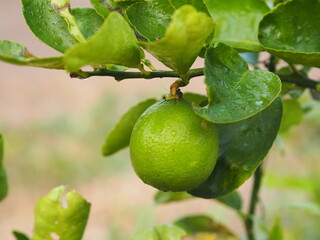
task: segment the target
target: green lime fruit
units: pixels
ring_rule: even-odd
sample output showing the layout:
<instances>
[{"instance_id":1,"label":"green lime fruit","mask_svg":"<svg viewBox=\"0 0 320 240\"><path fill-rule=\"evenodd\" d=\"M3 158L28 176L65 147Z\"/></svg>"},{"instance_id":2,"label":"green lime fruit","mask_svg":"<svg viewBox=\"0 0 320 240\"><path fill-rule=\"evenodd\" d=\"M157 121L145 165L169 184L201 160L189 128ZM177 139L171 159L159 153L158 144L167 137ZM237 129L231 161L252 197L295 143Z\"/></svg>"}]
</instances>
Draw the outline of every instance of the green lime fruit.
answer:
<instances>
[{"instance_id":1,"label":"green lime fruit","mask_svg":"<svg viewBox=\"0 0 320 240\"><path fill-rule=\"evenodd\" d=\"M133 129L130 141L130 154L133 167L138 176L147 184L164 191L187 191L195 188L207 179L213 170L217 160L219 146L218 133L214 124L207 121L195 114L191 103L187 100L182 99L178 100L163 100L156 103L147 109L138 120Z\"/></svg>"}]
</instances>

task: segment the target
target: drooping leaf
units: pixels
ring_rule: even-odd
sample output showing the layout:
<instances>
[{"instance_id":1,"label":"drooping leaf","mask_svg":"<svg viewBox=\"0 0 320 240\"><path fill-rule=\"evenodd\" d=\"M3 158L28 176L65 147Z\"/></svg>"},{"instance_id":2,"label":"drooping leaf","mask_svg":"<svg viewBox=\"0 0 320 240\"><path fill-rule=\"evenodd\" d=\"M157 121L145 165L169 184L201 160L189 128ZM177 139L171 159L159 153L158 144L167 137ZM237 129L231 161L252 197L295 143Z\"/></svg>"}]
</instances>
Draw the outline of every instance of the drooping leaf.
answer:
<instances>
[{"instance_id":1,"label":"drooping leaf","mask_svg":"<svg viewBox=\"0 0 320 240\"><path fill-rule=\"evenodd\" d=\"M238 122L227 124L216 124L219 132L220 149L217 164L209 177L205 182L195 189L188 192L195 196L205 198L217 198L225 195L233 191L243 184L254 172L261 162L264 159L277 135L280 126L282 113L282 104L280 98L277 98L269 107L252 117Z\"/></svg>"},{"instance_id":2,"label":"drooping leaf","mask_svg":"<svg viewBox=\"0 0 320 240\"><path fill-rule=\"evenodd\" d=\"M194 107L197 114L209 121L217 123L227 123L239 121L255 115L264 109L274 101L281 91L281 82L278 76L270 72L261 69L250 71L247 64L234 49L220 42L216 47L210 47L207 51L205 61L205 82L207 86L208 95L209 99L209 103L207 107Z\"/></svg>"},{"instance_id":3,"label":"drooping leaf","mask_svg":"<svg viewBox=\"0 0 320 240\"><path fill-rule=\"evenodd\" d=\"M108 17L98 32L86 42L77 44L66 52L64 59L66 68L70 73L78 70L85 65L102 64L113 64L136 68L140 66L140 50L135 36L132 30L128 24L119 13L113 12Z\"/></svg>"},{"instance_id":4,"label":"drooping leaf","mask_svg":"<svg viewBox=\"0 0 320 240\"><path fill-rule=\"evenodd\" d=\"M240 195L237 191L234 191L230 193L221 197L217 198L217 200L226 205L236 210L240 211L242 207L242 199Z\"/></svg>"},{"instance_id":5,"label":"drooping leaf","mask_svg":"<svg viewBox=\"0 0 320 240\"><path fill-rule=\"evenodd\" d=\"M104 156L108 156L128 146L130 141L132 130L136 122L143 112L149 107L157 101L155 99L148 99L148 100L141 102L128 110L121 118L117 124L108 134L106 138L105 143L102 150Z\"/></svg>"},{"instance_id":6,"label":"drooping leaf","mask_svg":"<svg viewBox=\"0 0 320 240\"><path fill-rule=\"evenodd\" d=\"M14 235L16 240L30 240L28 236L22 233L17 231L13 231L13 235Z\"/></svg>"},{"instance_id":7,"label":"drooping leaf","mask_svg":"<svg viewBox=\"0 0 320 240\"><path fill-rule=\"evenodd\" d=\"M67 24L62 17L57 14L51 5L51 0L22 0L23 8L23 13L26 21L28 25L34 34L42 41L53 48L62 53L77 43L76 39L69 33Z\"/></svg>"},{"instance_id":8,"label":"drooping leaf","mask_svg":"<svg viewBox=\"0 0 320 240\"><path fill-rule=\"evenodd\" d=\"M186 235L186 232L181 228L175 225L161 225L151 228L149 228L137 234L131 238L129 239L132 240L178 240L182 239L182 237Z\"/></svg>"},{"instance_id":9,"label":"drooping leaf","mask_svg":"<svg viewBox=\"0 0 320 240\"><path fill-rule=\"evenodd\" d=\"M3 139L1 133L0 135L0 201L4 199L7 195L8 191L8 185L6 172L3 165Z\"/></svg>"},{"instance_id":10,"label":"drooping leaf","mask_svg":"<svg viewBox=\"0 0 320 240\"><path fill-rule=\"evenodd\" d=\"M285 99L287 100L283 100L283 115L281 124L279 132L282 133L286 132L289 128L295 125L297 125L302 121L303 115L303 111L298 101L297 100L289 99Z\"/></svg>"},{"instance_id":11,"label":"drooping leaf","mask_svg":"<svg viewBox=\"0 0 320 240\"><path fill-rule=\"evenodd\" d=\"M195 7L198 11L201 11L206 13L209 14L206 6L203 1L204 0L170 0L171 3L175 9L177 9L184 5L191 5Z\"/></svg>"},{"instance_id":12,"label":"drooping leaf","mask_svg":"<svg viewBox=\"0 0 320 240\"><path fill-rule=\"evenodd\" d=\"M76 20L78 26L85 38L89 38L90 37L99 30L105 20L102 17L98 15L94 9L90 8L74 8L73 10L72 8L72 13L74 16Z\"/></svg>"},{"instance_id":13,"label":"drooping leaf","mask_svg":"<svg viewBox=\"0 0 320 240\"><path fill-rule=\"evenodd\" d=\"M169 0L155 0L157 1L138 2L129 7L126 11L126 15L131 24L133 25L137 32L138 32L144 37L150 41L154 41L155 40L163 37L168 26L170 22L172 14L174 13L174 7L170 4Z\"/></svg>"},{"instance_id":14,"label":"drooping leaf","mask_svg":"<svg viewBox=\"0 0 320 240\"><path fill-rule=\"evenodd\" d=\"M179 73L183 78L197 57L206 40L214 29L214 22L204 12L199 12L193 7L189 5L185 5L175 11L170 24L165 33L164 38L153 42L140 42L140 45L167 66Z\"/></svg>"},{"instance_id":15,"label":"drooping leaf","mask_svg":"<svg viewBox=\"0 0 320 240\"><path fill-rule=\"evenodd\" d=\"M282 240L284 239L282 226L281 225L281 219L279 216L275 218L273 225L269 233L269 238L267 239L272 240Z\"/></svg>"},{"instance_id":16,"label":"drooping leaf","mask_svg":"<svg viewBox=\"0 0 320 240\"><path fill-rule=\"evenodd\" d=\"M269 9L265 2L258 0L230 0L226 1L216 0L204 0L209 12L216 23L216 27L213 42L222 42L243 51L259 51L263 50L258 41L257 35L259 23L265 13L269 11Z\"/></svg>"},{"instance_id":17,"label":"drooping leaf","mask_svg":"<svg viewBox=\"0 0 320 240\"><path fill-rule=\"evenodd\" d=\"M60 186L55 188L47 195L39 199L35 207L35 222L33 240L38 240L58 238L60 240L81 240L87 222L90 209L90 204L78 194L74 191L70 191L64 196L65 186Z\"/></svg>"},{"instance_id":18,"label":"drooping leaf","mask_svg":"<svg viewBox=\"0 0 320 240\"><path fill-rule=\"evenodd\" d=\"M267 14L264 17L260 24L259 31L259 39L263 47L269 52L291 63L301 64L311 66L320 67L320 17L319 19L320 4L320 0L293 0L278 5Z\"/></svg>"},{"instance_id":19,"label":"drooping leaf","mask_svg":"<svg viewBox=\"0 0 320 240\"><path fill-rule=\"evenodd\" d=\"M223 225L216 222L211 218L207 216L203 215L193 215L195 216L190 216L184 217L176 221L174 224L185 230L188 234L193 235L204 232L210 232L215 233L215 238L211 238L214 239L236 239L234 234L226 227Z\"/></svg>"},{"instance_id":20,"label":"drooping leaf","mask_svg":"<svg viewBox=\"0 0 320 240\"><path fill-rule=\"evenodd\" d=\"M30 66L46 68L53 69L64 69L64 66L62 57L58 57L38 58L36 57L29 52L26 47L16 42L13 42L5 40L0 40L0 60L6 62L13 64Z\"/></svg>"},{"instance_id":21,"label":"drooping leaf","mask_svg":"<svg viewBox=\"0 0 320 240\"><path fill-rule=\"evenodd\" d=\"M163 204L172 202L176 202L185 200L192 199L193 197L193 196L186 192L164 192L159 190L154 197L154 199L155 203L159 204Z\"/></svg>"}]
</instances>

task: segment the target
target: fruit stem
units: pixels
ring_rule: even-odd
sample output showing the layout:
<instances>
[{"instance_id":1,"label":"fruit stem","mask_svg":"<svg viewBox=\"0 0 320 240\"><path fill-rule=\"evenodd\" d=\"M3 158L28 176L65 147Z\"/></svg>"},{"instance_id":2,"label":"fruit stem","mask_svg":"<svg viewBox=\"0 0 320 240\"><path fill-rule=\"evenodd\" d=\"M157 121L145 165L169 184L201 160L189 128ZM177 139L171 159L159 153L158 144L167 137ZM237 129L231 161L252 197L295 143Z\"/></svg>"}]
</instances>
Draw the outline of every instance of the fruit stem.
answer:
<instances>
[{"instance_id":1,"label":"fruit stem","mask_svg":"<svg viewBox=\"0 0 320 240\"><path fill-rule=\"evenodd\" d=\"M175 99L181 99L182 97L182 93L179 88L181 86L183 86L183 82L182 79L179 79L173 83L170 87L170 94L167 98L166 96L166 100Z\"/></svg>"}]
</instances>

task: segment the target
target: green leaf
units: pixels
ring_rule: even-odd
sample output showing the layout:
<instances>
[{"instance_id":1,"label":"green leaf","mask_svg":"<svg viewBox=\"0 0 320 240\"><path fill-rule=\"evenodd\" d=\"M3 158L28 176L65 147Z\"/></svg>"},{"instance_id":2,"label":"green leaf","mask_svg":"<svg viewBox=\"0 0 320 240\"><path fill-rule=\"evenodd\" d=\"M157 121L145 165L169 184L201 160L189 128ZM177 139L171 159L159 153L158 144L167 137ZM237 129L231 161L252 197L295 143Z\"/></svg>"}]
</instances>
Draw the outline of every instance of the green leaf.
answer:
<instances>
[{"instance_id":1,"label":"green leaf","mask_svg":"<svg viewBox=\"0 0 320 240\"><path fill-rule=\"evenodd\" d=\"M90 37L99 30L105 20L102 17L98 15L94 9L88 8L74 8L73 10L72 8L72 13L74 16L76 20L78 26L85 38L89 38Z\"/></svg>"},{"instance_id":2,"label":"green leaf","mask_svg":"<svg viewBox=\"0 0 320 240\"><path fill-rule=\"evenodd\" d=\"M148 99L148 100L141 102L130 109L123 115L116 125L108 134L106 138L105 143L102 150L104 156L108 156L128 146L129 144L132 131L135 124L138 119L145 110L152 105L158 101L155 99Z\"/></svg>"},{"instance_id":3,"label":"green leaf","mask_svg":"<svg viewBox=\"0 0 320 240\"><path fill-rule=\"evenodd\" d=\"M168 26L170 22L172 14L173 14L174 10L173 6L170 4L169 0L155 0L157 1L144 2L140 2L136 3L129 7L126 11L126 15L131 24L136 30L138 32L144 37L150 41L154 41L155 40L163 37Z\"/></svg>"},{"instance_id":4,"label":"green leaf","mask_svg":"<svg viewBox=\"0 0 320 240\"><path fill-rule=\"evenodd\" d=\"M287 100L283 100L283 115L281 125L279 132L282 133L283 133L289 130L289 128L295 125L299 125L302 120L303 116L303 111L298 101L291 99L285 99Z\"/></svg>"},{"instance_id":5,"label":"green leaf","mask_svg":"<svg viewBox=\"0 0 320 240\"><path fill-rule=\"evenodd\" d=\"M301 64L311 66L320 67L320 21L319 17L320 7L320 1L316 0L296 0L290 1L278 5L264 17L260 24L259 31L259 39L263 47L270 53L291 63Z\"/></svg>"},{"instance_id":6,"label":"green leaf","mask_svg":"<svg viewBox=\"0 0 320 240\"><path fill-rule=\"evenodd\" d=\"M206 53L205 64L205 82L207 86L209 101L208 107L194 107L197 114L209 121L217 123L227 123L234 122L248 118L260 112L273 102L279 94L281 90L281 82L278 76L270 72L259 69L258 70L250 71L247 64L234 49L220 42L216 47L210 47Z\"/></svg>"},{"instance_id":7,"label":"green leaf","mask_svg":"<svg viewBox=\"0 0 320 240\"><path fill-rule=\"evenodd\" d=\"M184 77L189 69L192 65L200 52L206 40L214 29L214 23L205 13L199 12L193 7L189 5L186 5L176 10L172 18L172 20L165 34L164 38L150 43L148 42L140 42L141 46L153 55L160 61L170 68L178 72L182 78Z\"/></svg>"},{"instance_id":8,"label":"green leaf","mask_svg":"<svg viewBox=\"0 0 320 240\"><path fill-rule=\"evenodd\" d=\"M111 5L109 5L107 0L90 0L90 1L92 5L96 11L101 17L106 18L110 13L110 9L109 11L110 6Z\"/></svg>"},{"instance_id":9,"label":"green leaf","mask_svg":"<svg viewBox=\"0 0 320 240\"><path fill-rule=\"evenodd\" d=\"M28 236L22 233L17 231L13 231L13 235L14 235L16 240L29 240Z\"/></svg>"},{"instance_id":10,"label":"green leaf","mask_svg":"<svg viewBox=\"0 0 320 240\"><path fill-rule=\"evenodd\" d=\"M64 59L66 68L70 73L78 70L85 65L102 64L113 64L136 68L140 66L140 50L135 36L131 28L119 13L113 12L108 17L98 32L86 42L77 44L66 52Z\"/></svg>"},{"instance_id":11,"label":"green leaf","mask_svg":"<svg viewBox=\"0 0 320 240\"><path fill-rule=\"evenodd\" d=\"M8 184L6 172L3 165L3 139L1 133L0 135L0 201L4 199L7 195L8 191Z\"/></svg>"},{"instance_id":12,"label":"green leaf","mask_svg":"<svg viewBox=\"0 0 320 240\"><path fill-rule=\"evenodd\" d=\"M242 199L240 195L237 191L234 191L224 196L217 198L218 201L236 210L240 211L242 207Z\"/></svg>"},{"instance_id":13,"label":"green leaf","mask_svg":"<svg viewBox=\"0 0 320 240\"><path fill-rule=\"evenodd\" d=\"M225 195L233 191L243 184L253 173L260 164L270 149L277 135L280 125L282 113L282 106L280 98L278 98L266 109L253 117L238 122L227 124L216 124L219 132L220 150L217 164L209 177L205 182L195 189L188 192L195 196L205 198L217 198Z\"/></svg>"},{"instance_id":14,"label":"green leaf","mask_svg":"<svg viewBox=\"0 0 320 240\"><path fill-rule=\"evenodd\" d=\"M276 217L273 225L270 231L268 240L282 240L284 239L282 226L281 225L281 219L278 215L278 217Z\"/></svg>"},{"instance_id":15,"label":"green leaf","mask_svg":"<svg viewBox=\"0 0 320 240\"><path fill-rule=\"evenodd\" d=\"M130 240L178 240L182 239L182 237L186 235L186 232L181 228L177 226L173 225L162 225L151 228L149 228L135 235L134 237L130 238Z\"/></svg>"},{"instance_id":16,"label":"green leaf","mask_svg":"<svg viewBox=\"0 0 320 240\"><path fill-rule=\"evenodd\" d=\"M183 93L183 98L187 99L193 103L194 104L200 106L206 106L208 103L208 98L205 96L200 94L187 92L188 93Z\"/></svg>"},{"instance_id":17,"label":"green leaf","mask_svg":"<svg viewBox=\"0 0 320 240\"><path fill-rule=\"evenodd\" d=\"M26 47L16 42L13 42L5 40L0 40L0 60L6 62L13 64L30 66L46 68L53 69L64 69L64 65L62 57L58 57L38 58L36 57L29 52Z\"/></svg>"},{"instance_id":18,"label":"green leaf","mask_svg":"<svg viewBox=\"0 0 320 240\"><path fill-rule=\"evenodd\" d=\"M78 194L74 190L69 192L64 195L65 187L63 186L59 186L54 189L47 195L39 199L35 207L35 223L33 240L54 239L58 238L60 240L81 240L87 222L90 209L90 204Z\"/></svg>"},{"instance_id":19,"label":"green leaf","mask_svg":"<svg viewBox=\"0 0 320 240\"><path fill-rule=\"evenodd\" d=\"M194 197L186 192L168 192L158 191L155 196L154 199L155 203L158 204L164 204L172 202L176 202L186 200L191 199Z\"/></svg>"},{"instance_id":20,"label":"green leaf","mask_svg":"<svg viewBox=\"0 0 320 240\"><path fill-rule=\"evenodd\" d=\"M191 5L195 7L198 11L201 11L206 13L209 14L206 6L203 1L204 0L170 0L171 3L175 9L177 9L184 5Z\"/></svg>"},{"instance_id":21,"label":"green leaf","mask_svg":"<svg viewBox=\"0 0 320 240\"><path fill-rule=\"evenodd\" d=\"M34 34L42 41L53 48L62 53L77 43L76 39L69 33L67 24L62 17L57 14L51 5L51 0L22 0L23 8L23 13L26 21L28 25Z\"/></svg>"},{"instance_id":22,"label":"green leaf","mask_svg":"<svg viewBox=\"0 0 320 240\"><path fill-rule=\"evenodd\" d=\"M235 239L235 237L233 233L226 227L216 222L211 218L207 216L203 215L193 215L195 216L190 216L184 217L176 221L174 224L185 230L188 234L194 235L198 233L205 232L212 232L216 233L216 238L208 238L211 239Z\"/></svg>"},{"instance_id":23,"label":"green leaf","mask_svg":"<svg viewBox=\"0 0 320 240\"><path fill-rule=\"evenodd\" d=\"M216 0L204 0L209 12L214 20L217 22L213 42L222 42L227 44L234 48L244 51L259 51L263 50L258 41L257 35L259 23L265 13L269 11L269 9L265 2L258 0L230 0L226 1Z\"/></svg>"}]
</instances>

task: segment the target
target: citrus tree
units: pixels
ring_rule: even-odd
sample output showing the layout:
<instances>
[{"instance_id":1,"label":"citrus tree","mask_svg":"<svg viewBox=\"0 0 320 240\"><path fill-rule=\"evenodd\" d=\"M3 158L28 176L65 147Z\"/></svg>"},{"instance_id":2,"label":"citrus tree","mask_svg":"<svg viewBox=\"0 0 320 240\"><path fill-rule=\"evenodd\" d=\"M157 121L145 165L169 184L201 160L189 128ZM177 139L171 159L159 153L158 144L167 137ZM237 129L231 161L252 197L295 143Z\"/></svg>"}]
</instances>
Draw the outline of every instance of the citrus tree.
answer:
<instances>
[{"instance_id":1,"label":"citrus tree","mask_svg":"<svg viewBox=\"0 0 320 240\"><path fill-rule=\"evenodd\" d=\"M263 161L279 133L300 122L303 111L297 99L306 91L315 99L319 99L320 83L310 77L309 73L320 66L320 0L267 1L257 0L111 0L91 0L92 8L73 8L68 0L22 0L23 12L26 22L33 33L43 42L59 52L58 56L42 58L35 56L19 43L0 39L0 60L17 65L65 70L73 78L85 79L94 76L112 77L117 81L132 79L176 78L165 96L145 100L129 109L108 134L102 148L103 155L108 156L130 145L131 160L134 170L143 182L159 189L154 201L161 203L197 198L215 199L225 204L235 211L242 220L249 240L257 239L253 226L257 221L256 210L263 171ZM34 235L30 238L22 233L13 232L17 240L38 239L81 240L89 216L90 204L74 191L64 194L65 186L59 186L40 199L35 207ZM133 236L130 240L227 239L239 239L229 229L205 215L183 217L173 223L148 229ZM183 91L184 87L197 76L203 76L207 91L207 96ZM252 176L254 181L247 212L242 206L242 199L237 189ZM8 186L3 162L3 139L0 137L0 200L7 196ZM268 239L282 239L281 224L277 219L274 226L265 230ZM146 51L171 70L155 69L152 62L145 57ZM195 69L190 68L198 57L204 59L204 67Z\"/></svg>"}]
</instances>

